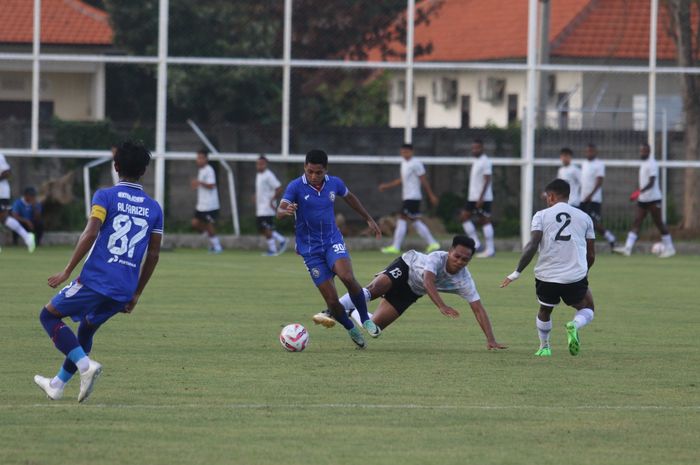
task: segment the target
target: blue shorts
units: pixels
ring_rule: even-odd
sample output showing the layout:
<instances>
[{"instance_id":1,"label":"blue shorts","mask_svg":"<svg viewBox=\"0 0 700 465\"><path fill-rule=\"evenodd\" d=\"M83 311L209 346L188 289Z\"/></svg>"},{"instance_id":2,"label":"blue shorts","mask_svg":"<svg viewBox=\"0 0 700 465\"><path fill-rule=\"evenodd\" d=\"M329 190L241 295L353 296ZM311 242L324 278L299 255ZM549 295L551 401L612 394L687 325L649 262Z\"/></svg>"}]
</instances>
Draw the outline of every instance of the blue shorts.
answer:
<instances>
[{"instance_id":1,"label":"blue shorts","mask_svg":"<svg viewBox=\"0 0 700 465\"><path fill-rule=\"evenodd\" d=\"M76 279L60 291L51 301L54 308L64 316L70 316L72 320L77 322L85 318L90 325L98 326L102 324L114 315L123 311L126 305L126 302L119 302L96 292L85 286Z\"/></svg>"},{"instance_id":2,"label":"blue shorts","mask_svg":"<svg viewBox=\"0 0 700 465\"><path fill-rule=\"evenodd\" d=\"M337 260L344 258L350 259L350 255L347 252L345 242L341 241L326 246L320 251L316 253L301 255L315 285L317 286L326 281L335 277L335 273L332 271L333 267Z\"/></svg>"}]
</instances>

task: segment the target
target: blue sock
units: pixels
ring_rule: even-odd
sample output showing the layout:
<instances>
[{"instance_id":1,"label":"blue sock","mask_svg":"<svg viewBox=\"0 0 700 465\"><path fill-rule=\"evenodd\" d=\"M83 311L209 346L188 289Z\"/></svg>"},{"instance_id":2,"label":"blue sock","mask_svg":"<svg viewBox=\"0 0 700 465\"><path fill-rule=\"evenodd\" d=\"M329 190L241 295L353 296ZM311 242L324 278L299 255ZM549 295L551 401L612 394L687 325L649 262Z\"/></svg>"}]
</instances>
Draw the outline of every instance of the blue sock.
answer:
<instances>
[{"instance_id":1,"label":"blue sock","mask_svg":"<svg viewBox=\"0 0 700 465\"><path fill-rule=\"evenodd\" d=\"M83 318L78 329L78 342L86 354L89 354L91 350L93 342L93 336L99 328L99 326L92 326ZM77 371L77 366L68 358L66 358L62 367L57 376L64 382L67 382Z\"/></svg>"},{"instance_id":2,"label":"blue sock","mask_svg":"<svg viewBox=\"0 0 700 465\"><path fill-rule=\"evenodd\" d=\"M41 312L39 317L42 325L54 344L56 348L69 357L75 362L86 355L72 330L62 322L61 318L51 313L44 307Z\"/></svg>"},{"instance_id":3,"label":"blue sock","mask_svg":"<svg viewBox=\"0 0 700 465\"><path fill-rule=\"evenodd\" d=\"M331 309L332 316L347 330L352 330L355 326L354 324L347 314L344 309L337 314Z\"/></svg>"},{"instance_id":4,"label":"blue sock","mask_svg":"<svg viewBox=\"0 0 700 465\"><path fill-rule=\"evenodd\" d=\"M359 314L360 318L363 323L369 319L367 304L365 298L365 294L363 289L357 294L350 296L353 303L355 307Z\"/></svg>"}]
</instances>

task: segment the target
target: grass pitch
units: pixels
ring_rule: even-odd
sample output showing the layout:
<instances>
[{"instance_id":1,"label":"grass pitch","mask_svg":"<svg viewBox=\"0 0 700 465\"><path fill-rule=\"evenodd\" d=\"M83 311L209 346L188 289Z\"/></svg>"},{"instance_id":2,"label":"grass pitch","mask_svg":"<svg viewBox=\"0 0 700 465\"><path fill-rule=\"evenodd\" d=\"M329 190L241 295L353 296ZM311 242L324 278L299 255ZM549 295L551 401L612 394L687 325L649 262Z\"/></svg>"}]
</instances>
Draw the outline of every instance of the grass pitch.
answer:
<instances>
[{"instance_id":1,"label":"grass pitch","mask_svg":"<svg viewBox=\"0 0 700 465\"><path fill-rule=\"evenodd\" d=\"M597 308L595 321L581 332L582 350L578 358L568 355L564 325L573 312L561 306L554 311L553 358L534 358L538 342L534 324L536 309L531 266L519 281L503 291L497 284L516 266L516 254L501 253L493 260L474 261L470 267L499 340L510 345L507 351L488 353L482 333L467 306L452 295L445 299L463 313L456 322L442 317L425 297L364 351L356 350L343 330L314 327L309 318L323 305L299 258L290 253L278 258L263 258L259 253L227 252L219 257L185 249L164 253L152 281L133 314L117 316L98 331L92 355L106 367L88 404L77 405L77 380L71 382L62 401L50 403L31 381L34 374L54 375L62 361L38 322L38 312L55 292L46 286L46 278L63 267L71 252L66 248L39 249L33 256L20 249L5 248L0 255L2 378L0 385L0 464L13 464L385 464L697 464L700 460L698 440L700 430L699 257L676 257L665 261L649 256L620 257L600 256L590 278ZM310 347L301 354L285 353L276 339L281 326L298 321L310 328ZM353 253L356 275L363 284L392 259L377 253Z\"/></svg>"}]
</instances>

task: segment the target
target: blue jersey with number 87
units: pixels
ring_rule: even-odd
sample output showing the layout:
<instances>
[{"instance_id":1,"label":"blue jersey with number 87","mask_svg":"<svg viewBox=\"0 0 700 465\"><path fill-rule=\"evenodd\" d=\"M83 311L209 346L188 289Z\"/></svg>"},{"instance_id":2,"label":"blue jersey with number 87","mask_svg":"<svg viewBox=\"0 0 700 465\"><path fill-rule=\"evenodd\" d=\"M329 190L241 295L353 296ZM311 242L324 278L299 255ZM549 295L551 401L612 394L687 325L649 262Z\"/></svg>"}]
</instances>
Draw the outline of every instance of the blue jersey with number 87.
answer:
<instances>
[{"instance_id":1,"label":"blue jersey with number 87","mask_svg":"<svg viewBox=\"0 0 700 465\"><path fill-rule=\"evenodd\" d=\"M103 223L96 241L82 269L79 279L82 284L99 293L118 301L127 302L131 300L136 289L143 257L147 249L152 233L163 235L163 214L159 204L145 193L140 185L121 181L114 187L98 190L93 197L91 216L100 219Z\"/></svg>"}]
</instances>

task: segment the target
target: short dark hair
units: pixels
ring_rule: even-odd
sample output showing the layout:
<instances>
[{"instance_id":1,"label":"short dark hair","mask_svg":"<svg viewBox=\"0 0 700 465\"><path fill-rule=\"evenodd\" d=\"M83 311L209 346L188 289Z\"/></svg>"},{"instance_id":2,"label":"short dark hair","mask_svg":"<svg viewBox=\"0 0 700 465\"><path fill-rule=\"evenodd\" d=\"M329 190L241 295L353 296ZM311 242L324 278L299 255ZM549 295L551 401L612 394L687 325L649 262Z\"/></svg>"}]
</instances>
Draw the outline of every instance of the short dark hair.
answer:
<instances>
[{"instance_id":1,"label":"short dark hair","mask_svg":"<svg viewBox=\"0 0 700 465\"><path fill-rule=\"evenodd\" d=\"M114 156L114 160L117 164L119 168L119 175L134 179L139 179L145 173L146 169L150 162L151 158L151 153L145 147L142 142L125 141L117 145L117 150Z\"/></svg>"},{"instance_id":2,"label":"short dark hair","mask_svg":"<svg viewBox=\"0 0 700 465\"><path fill-rule=\"evenodd\" d=\"M453 237L452 246L453 248L460 245L465 247L471 250L473 256L476 249L474 240L468 236L464 235L458 235Z\"/></svg>"},{"instance_id":3,"label":"short dark hair","mask_svg":"<svg viewBox=\"0 0 700 465\"><path fill-rule=\"evenodd\" d=\"M573 156L573 150L568 147L564 147L560 149L560 154L565 154L571 156Z\"/></svg>"},{"instance_id":4,"label":"short dark hair","mask_svg":"<svg viewBox=\"0 0 700 465\"><path fill-rule=\"evenodd\" d=\"M570 186L568 182L562 179L555 179L548 184L545 188L545 193L553 193L562 198L568 198L570 194Z\"/></svg>"},{"instance_id":5,"label":"short dark hair","mask_svg":"<svg viewBox=\"0 0 700 465\"><path fill-rule=\"evenodd\" d=\"M472 143L481 145L482 146L484 145L483 140L480 138L474 138L472 142Z\"/></svg>"},{"instance_id":6,"label":"short dark hair","mask_svg":"<svg viewBox=\"0 0 700 465\"><path fill-rule=\"evenodd\" d=\"M404 149L413 150L413 144L411 143L404 143L401 145L401 149Z\"/></svg>"},{"instance_id":7,"label":"short dark hair","mask_svg":"<svg viewBox=\"0 0 700 465\"><path fill-rule=\"evenodd\" d=\"M200 148L196 153L196 154L200 154L204 155L208 160L209 155L209 151L205 148Z\"/></svg>"},{"instance_id":8,"label":"short dark hair","mask_svg":"<svg viewBox=\"0 0 700 465\"><path fill-rule=\"evenodd\" d=\"M322 150L318 149L313 149L306 153L305 164L321 164L326 169L328 162L328 156L326 152Z\"/></svg>"},{"instance_id":9,"label":"short dark hair","mask_svg":"<svg viewBox=\"0 0 700 465\"><path fill-rule=\"evenodd\" d=\"M260 154L259 158L257 159L262 160L263 160L267 162L268 160L268 159L264 154Z\"/></svg>"},{"instance_id":10,"label":"short dark hair","mask_svg":"<svg viewBox=\"0 0 700 465\"><path fill-rule=\"evenodd\" d=\"M589 142L587 145L588 148L595 149L597 148L596 144L592 142Z\"/></svg>"},{"instance_id":11,"label":"short dark hair","mask_svg":"<svg viewBox=\"0 0 700 465\"><path fill-rule=\"evenodd\" d=\"M649 143L645 141L640 143L640 146L644 147L650 150L651 150L651 147Z\"/></svg>"}]
</instances>

